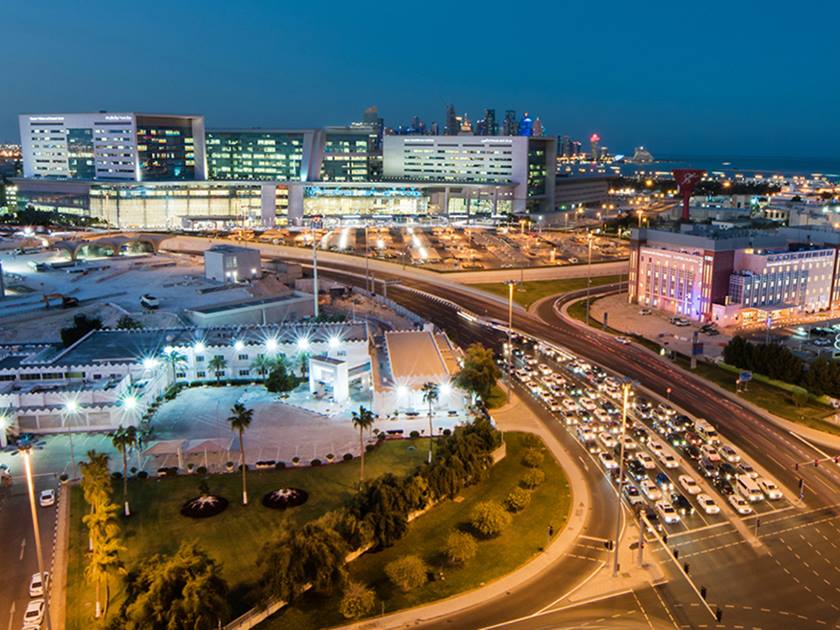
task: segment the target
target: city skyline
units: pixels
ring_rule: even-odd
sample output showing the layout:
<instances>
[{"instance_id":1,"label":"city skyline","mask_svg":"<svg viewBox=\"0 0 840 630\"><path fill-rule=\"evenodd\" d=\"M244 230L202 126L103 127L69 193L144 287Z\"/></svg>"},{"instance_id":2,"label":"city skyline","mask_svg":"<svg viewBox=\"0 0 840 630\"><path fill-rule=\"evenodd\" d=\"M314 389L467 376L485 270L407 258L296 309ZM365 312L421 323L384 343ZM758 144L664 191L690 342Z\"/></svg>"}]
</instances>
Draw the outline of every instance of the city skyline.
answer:
<instances>
[{"instance_id":1,"label":"city skyline","mask_svg":"<svg viewBox=\"0 0 840 630\"><path fill-rule=\"evenodd\" d=\"M839 89L828 82L831 58L829 25L838 8L826 7L820 20L788 12L776 15L771 4L758 13L747 8L728 7L725 19L713 10L700 14L670 6L646 14L615 4L607 19L585 7L567 5L541 7L541 23L566 24L567 39L537 38L513 30L499 50L505 53L484 64L470 63L477 41L443 25L447 46L404 46L404 31L420 21L408 9L390 8L368 17L336 5L327 21L314 9L299 6L290 11L272 7L249 13L210 2L198 16L185 7L148 8L141 15L122 8L79 12L55 2L48 21L26 5L7 9L8 22L19 26L6 34L9 48L22 51L6 74L7 97L0 105L0 141L17 142L16 114L37 111L164 111L205 114L209 128L237 127L298 128L348 123L360 119L363 109L375 104L389 127L408 123L415 115L442 128L447 105L477 121L487 108L495 108L498 121L508 109L539 116L548 135L584 138L597 131L613 152L627 152L637 145L649 146L655 154L829 157L840 143L840 126L828 123ZM732 47L714 43L725 24L738 25L738 49L752 52L733 57ZM471 29L505 29L492 10ZM788 47L783 33L806 26L810 37ZM257 35L265 23L278 24L278 37ZM348 48L345 39L355 33L376 34ZM445 15L442 4L426 4L427 15ZM231 98L231 85L241 87L242 98ZM256 34L230 40L229 32ZM87 42L97 40L98 50L91 50Z\"/></svg>"}]
</instances>

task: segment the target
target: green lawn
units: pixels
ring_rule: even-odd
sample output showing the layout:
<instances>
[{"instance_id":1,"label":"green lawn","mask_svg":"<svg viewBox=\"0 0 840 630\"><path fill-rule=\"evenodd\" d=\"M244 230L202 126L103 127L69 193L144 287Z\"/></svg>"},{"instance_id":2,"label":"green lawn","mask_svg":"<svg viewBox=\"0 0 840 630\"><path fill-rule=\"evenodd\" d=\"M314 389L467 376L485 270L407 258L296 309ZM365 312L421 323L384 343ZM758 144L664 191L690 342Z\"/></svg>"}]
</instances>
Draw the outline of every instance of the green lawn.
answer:
<instances>
[{"instance_id":1,"label":"green lawn","mask_svg":"<svg viewBox=\"0 0 840 630\"><path fill-rule=\"evenodd\" d=\"M262 543L282 528L302 524L340 505L353 491L359 475L359 464L357 459L351 462L311 468L299 468L276 471L248 471L249 502L247 507L241 506L241 476L237 474L210 475L208 481L211 491L228 499L231 505L220 515L203 521L180 516L179 509L184 502L198 494L199 475L187 475L162 479L130 480L129 489L133 515L129 519L121 518L122 540L128 550L122 556L128 570L150 554L175 552L182 540L196 539L211 555L222 563L224 576L232 590L231 603L234 613L241 613L252 604L249 593L256 578L255 565ZM87 537L82 518L85 507L80 486L72 487L70 524L66 627L70 630L83 630L91 627L95 591L83 578ZM390 472L404 475L423 462L428 446L426 439L386 442L366 457L366 477L371 478ZM285 511L272 510L262 506L261 499L267 492L281 487L299 487L309 492L309 500L303 506ZM112 597L112 607L119 607L123 595L118 585ZM114 482L114 500L121 505L122 482Z\"/></svg>"},{"instance_id":2,"label":"green lawn","mask_svg":"<svg viewBox=\"0 0 840 630\"><path fill-rule=\"evenodd\" d=\"M586 288L587 284L586 277L552 280L528 281L518 284L514 289L514 300L526 308L541 298ZM509 294L508 284L503 283L481 283L469 285L501 296L507 299ZM619 282L622 276L613 275L592 277L592 287Z\"/></svg>"},{"instance_id":3,"label":"green lawn","mask_svg":"<svg viewBox=\"0 0 840 630\"><path fill-rule=\"evenodd\" d=\"M407 535L391 547L378 552L365 554L349 565L351 578L364 583L375 589L378 599L376 612L390 612L443 598L472 589L507 574L540 552L547 541L547 530L550 523L558 533L562 528L570 512L571 499L568 484L562 469L547 451L543 467L547 480L535 490L531 503L521 512L513 516L513 524L498 538L479 541L477 555L462 568L447 566L441 555L447 535L455 529L467 529L470 511L477 502L485 500L503 501L528 469L521 463L524 433L506 433L507 456L495 465L488 480L465 490L456 500L443 503L411 523ZM259 627L263 630L303 630L326 627L344 622L337 609L340 596L306 595L299 603L278 613ZM407 594L392 587L384 573L385 564L406 554L418 554L436 571L443 570L443 579L437 579Z\"/></svg>"},{"instance_id":4,"label":"green lawn","mask_svg":"<svg viewBox=\"0 0 840 630\"><path fill-rule=\"evenodd\" d=\"M835 411L832 408L819 402L812 397L809 402L797 407L794 403L790 392L780 387L754 379L748 384L748 391L738 394L746 400L778 416L814 429L840 436L840 427L825 421L821 420ZM734 392L736 375L722 367L708 363L698 362L696 369L692 370L695 374L720 386L729 391ZM608 328L609 332L626 336L656 352L660 350L659 344L637 335L624 333ZM586 308L585 301L581 300L570 305L568 309L569 315L581 321L585 321ZM676 363L686 369L689 369L690 362L687 356L677 355ZM589 324L597 328L603 328L591 319Z\"/></svg>"}]
</instances>

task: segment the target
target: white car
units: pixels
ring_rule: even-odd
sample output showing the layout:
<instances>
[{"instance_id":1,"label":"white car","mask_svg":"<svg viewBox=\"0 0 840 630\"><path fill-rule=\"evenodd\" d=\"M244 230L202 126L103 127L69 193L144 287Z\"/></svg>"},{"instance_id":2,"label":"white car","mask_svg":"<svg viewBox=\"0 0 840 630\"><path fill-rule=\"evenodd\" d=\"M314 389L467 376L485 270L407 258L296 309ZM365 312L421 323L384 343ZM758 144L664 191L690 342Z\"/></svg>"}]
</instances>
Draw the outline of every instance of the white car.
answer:
<instances>
[{"instance_id":1,"label":"white car","mask_svg":"<svg viewBox=\"0 0 840 630\"><path fill-rule=\"evenodd\" d=\"M752 507L749 504L743 497L737 494L733 494L728 497L729 501L735 510L741 515L750 515L753 511Z\"/></svg>"},{"instance_id":2,"label":"white car","mask_svg":"<svg viewBox=\"0 0 840 630\"><path fill-rule=\"evenodd\" d=\"M45 583L48 583L49 576L49 572L44 572L44 580L42 581L40 572L32 575L29 587L29 593L31 597L39 597L43 596L45 591L44 587Z\"/></svg>"},{"instance_id":3,"label":"white car","mask_svg":"<svg viewBox=\"0 0 840 630\"><path fill-rule=\"evenodd\" d=\"M651 456L644 452L639 452L636 454L636 458L643 467L648 470L652 470L656 468L655 462Z\"/></svg>"},{"instance_id":4,"label":"white car","mask_svg":"<svg viewBox=\"0 0 840 630\"><path fill-rule=\"evenodd\" d=\"M696 495L700 493L702 489L693 478L689 475L680 475L678 478L678 482L687 493L691 495Z\"/></svg>"},{"instance_id":5,"label":"white car","mask_svg":"<svg viewBox=\"0 0 840 630\"><path fill-rule=\"evenodd\" d=\"M616 469L618 468L618 464L615 459L610 453L606 452L599 452L598 457L603 466L608 470Z\"/></svg>"},{"instance_id":6,"label":"white car","mask_svg":"<svg viewBox=\"0 0 840 630\"><path fill-rule=\"evenodd\" d=\"M628 345L632 342L631 341L630 339L624 336L618 336L614 339L619 343L620 343L624 345Z\"/></svg>"},{"instance_id":7,"label":"white car","mask_svg":"<svg viewBox=\"0 0 840 630\"><path fill-rule=\"evenodd\" d=\"M708 515L720 514L720 508L710 496L706 494L698 494L697 497L697 501L701 509Z\"/></svg>"},{"instance_id":8,"label":"white car","mask_svg":"<svg viewBox=\"0 0 840 630\"><path fill-rule=\"evenodd\" d=\"M660 456L665 450L665 446L659 441L655 439L649 439L647 446L655 455Z\"/></svg>"},{"instance_id":9,"label":"white car","mask_svg":"<svg viewBox=\"0 0 840 630\"><path fill-rule=\"evenodd\" d=\"M659 458L662 464L668 469L674 469L679 467L679 464L676 458L672 455L664 451Z\"/></svg>"},{"instance_id":10,"label":"white car","mask_svg":"<svg viewBox=\"0 0 840 630\"><path fill-rule=\"evenodd\" d=\"M768 500L779 500L783 498L783 494L776 484L771 480L764 478L758 478L758 485Z\"/></svg>"},{"instance_id":11,"label":"white car","mask_svg":"<svg viewBox=\"0 0 840 630\"><path fill-rule=\"evenodd\" d=\"M624 447L626 451L632 451L637 450L638 446L634 439L628 436L624 436Z\"/></svg>"},{"instance_id":12,"label":"white car","mask_svg":"<svg viewBox=\"0 0 840 630\"><path fill-rule=\"evenodd\" d=\"M601 443L605 448L609 449L613 449L617 443L615 439L607 432L603 432L599 434L598 438Z\"/></svg>"},{"instance_id":13,"label":"white car","mask_svg":"<svg viewBox=\"0 0 840 630\"><path fill-rule=\"evenodd\" d=\"M48 489L42 491L39 496L39 503L41 507L47 507L54 506L56 502L56 493L54 489Z\"/></svg>"},{"instance_id":14,"label":"white car","mask_svg":"<svg viewBox=\"0 0 840 630\"><path fill-rule=\"evenodd\" d=\"M544 364L539 364L538 369L540 373L544 376L548 376L548 375L552 374L552 370L548 365Z\"/></svg>"},{"instance_id":15,"label":"white car","mask_svg":"<svg viewBox=\"0 0 840 630\"><path fill-rule=\"evenodd\" d=\"M752 466L745 461L741 461L738 465L738 467L743 474L747 474L751 479L755 480L759 477L758 472L753 469Z\"/></svg>"},{"instance_id":16,"label":"white car","mask_svg":"<svg viewBox=\"0 0 840 630\"><path fill-rule=\"evenodd\" d=\"M728 462L733 464L737 464L741 461L741 457L731 446L723 444L719 448L719 454Z\"/></svg>"},{"instance_id":17,"label":"white car","mask_svg":"<svg viewBox=\"0 0 840 630\"><path fill-rule=\"evenodd\" d=\"M717 462L721 461L721 456L713 446L709 444L703 444L700 448L701 458L707 459L711 462Z\"/></svg>"},{"instance_id":18,"label":"white car","mask_svg":"<svg viewBox=\"0 0 840 630\"><path fill-rule=\"evenodd\" d=\"M44 618L45 604L45 600L41 598L29 601L23 617L23 624L25 628L30 626L35 627L39 627Z\"/></svg>"},{"instance_id":19,"label":"white car","mask_svg":"<svg viewBox=\"0 0 840 630\"><path fill-rule=\"evenodd\" d=\"M587 397L580 397L579 403L582 408L587 411L592 412L596 409L596 405L594 401Z\"/></svg>"},{"instance_id":20,"label":"white car","mask_svg":"<svg viewBox=\"0 0 840 630\"><path fill-rule=\"evenodd\" d=\"M649 500L654 501L661 499L662 495L657 485L648 479L643 479L640 483L640 488L643 493Z\"/></svg>"},{"instance_id":21,"label":"white car","mask_svg":"<svg viewBox=\"0 0 840 630\"><path fill-rule=\"evenodd\" d=\"M680 522L680 517L679 515L671 503L667 501L657 501L655 505L657 510L666 524L675 524Z\"/></svg>"}]
</instances>

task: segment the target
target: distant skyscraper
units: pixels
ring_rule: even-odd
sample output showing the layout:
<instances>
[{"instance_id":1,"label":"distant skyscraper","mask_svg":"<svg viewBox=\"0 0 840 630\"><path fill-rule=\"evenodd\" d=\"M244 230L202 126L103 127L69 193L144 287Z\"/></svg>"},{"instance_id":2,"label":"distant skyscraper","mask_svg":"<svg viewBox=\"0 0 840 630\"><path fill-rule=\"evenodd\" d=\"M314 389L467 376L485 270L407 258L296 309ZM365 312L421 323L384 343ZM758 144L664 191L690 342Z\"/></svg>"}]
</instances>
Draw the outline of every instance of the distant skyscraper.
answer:
<instances>
[{"instance_id":1,"label":"distant skyscraper","mask_svg":"<svg viewBox=\"0 0 840 630\"><path fill-rule=\"evenodd\" d=\"M570 138L567 134L560 137L560 155L563 157L570 157L572 154L572 147Z\"/></svg>"},{"instance_id":2,"label":"distant skyscraper","mask_svg":"<svg viewBox=\"0 0 840 630\"><path fill-rule=\"evenodd\" d=\"M456 118L460 121L460 133L466 135L473 135L473 127L469 115L466 113L461 117Z\"/></svg>"},{"instance_id":3,"label":"distant skyscraper","mask_svg":"<svg viewBox=\"0 0 840 630\"><path fill-rule=\"evenodd\" d=\"M517 135L524 136L531 136L532 132L533 122L528 113L529 112L525 112L522 118L519 122L516 136Z\"/></svg>"},{"instance_id":4,"label":"distant skyscraper","mask_svg":"<svg viewBox=\"0 0 840 630\"><path fill-rule=\"evenodd\" d=\"M476 121L475 130L475 135L481 136L490 135L486 131L486 124L484 119L480 119Z\"/></svg>"},{"instance_id":5,"label":"distant skyscraper","mask_svg":"<svg viewBox=\"0 0 840 630\"><path fill-rule=\"evenodd\" d=\"M483 125L484 133L481 135L486 135L493 136L498 135L498 128L495 117L495 109L486 109L484 114Z\"/></svg>"},{"instance_id":6,"label":"distant skyscraper","mask_svg":"<svg viewBox=\"0 0 840 630\"><path fill-rule=\"evenodd\" d=\"M542 122L538 116L533 123L532 132L532 136L540 137L543 136L543 129Z\"/></svg>"},{"instance_id":7,"label":"distant skyscraper","mask_svg":"<svg viewBox=\"0 0 840 630\"><path fill-rule=\"evenodd\" d=\"M516 114L515 110L506 110L504 119L502 135L509 136L513 135L517 135Z\"/></svg>"},{"instance_id":8,"label":"distant skyscraper","mask_svg":"<svg viewBox=\"0 0 840 630\"><path fill-rule=\"evenodd\" d=\"M384 129L384 120L379 114L376 106L371 106L363 111L363 122L373 128L374 132L373 144L372 148L374 152L381 152L383 131Z\"/></svg>"},{"instance_id":9,"label":"distant skyscraper","mask_svg":"<svg viewBox=\"0 0 840 630\"><path fill-rule=\"evenodd\" d=\"M458 135L460 131L460 125L458 121L454 106L451 103L446 110L444 133L446 135Z\"/></svg>"},{"instance_id":10,"label":"distant skyscraper","mask_svg":"<svg viewBox=\"0 0 840 630\"><path fill-rule=\"evenodd\" d=\"M597 133L593 133L590 138L590 143L591 147L590 152L592 160L596 161L600 158L600 154L599 145L601 138Z\"/></svg>"},{"instance_id":11,"label":"distant skyscraper","mask_svg":"<svg viewBox=\"0 0 840 630\"><path fill-rule=\"evenodd\" d=\"M430 126L430 135L435 136L440 135L440 131L438 123L435 121L433 121Z\"/></svg>"},{"instance_id":12,"label":"distant skyscraper","mask_svg":"<svg viewBox=\"0 0 840 630\"><path fill-rule=\"evenodd\" d=\"M571 145L571 156L574 157L580 155L582 151L582 143L578 140L572 140Z\"/></svg>"}]
</instances>

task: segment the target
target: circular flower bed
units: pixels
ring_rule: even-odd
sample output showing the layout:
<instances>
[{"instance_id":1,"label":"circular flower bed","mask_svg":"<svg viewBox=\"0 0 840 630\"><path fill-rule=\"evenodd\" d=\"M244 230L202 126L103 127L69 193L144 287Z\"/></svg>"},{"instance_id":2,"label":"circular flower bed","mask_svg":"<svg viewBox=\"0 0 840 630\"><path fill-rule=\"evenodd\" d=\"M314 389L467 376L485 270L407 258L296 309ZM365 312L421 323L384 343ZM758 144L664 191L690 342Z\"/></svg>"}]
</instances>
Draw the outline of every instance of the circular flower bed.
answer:
<instances>
[{"instance_id":1,"label":"circular flower bed","mask_svg":"<svg viewBox=\"0 0 840 630\"><path fill-rule=\"evenodd\" d=\"M308 494L305 490L294 488L281 488L265 494L262 500L263 506L275 509L283 509L300 506L306 502L308 498Z\"/></svg>"},{"instance_id":2,"label":"circular flower bed","mask_svg":"<svg viewBox=\"0 0 840 630\"><path fill-rule=\"evenodd\" d=\"M208 494L192 498L182 505L180 511L182 515L192 518L205 518L214 516L224 511L228 506L228 500L221 496Z\"/></svg>"}]
</instances>

